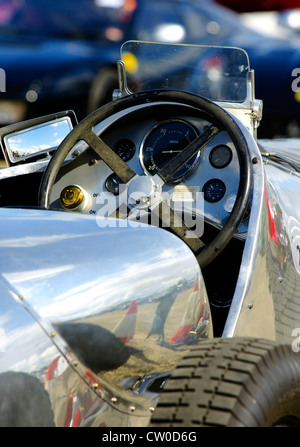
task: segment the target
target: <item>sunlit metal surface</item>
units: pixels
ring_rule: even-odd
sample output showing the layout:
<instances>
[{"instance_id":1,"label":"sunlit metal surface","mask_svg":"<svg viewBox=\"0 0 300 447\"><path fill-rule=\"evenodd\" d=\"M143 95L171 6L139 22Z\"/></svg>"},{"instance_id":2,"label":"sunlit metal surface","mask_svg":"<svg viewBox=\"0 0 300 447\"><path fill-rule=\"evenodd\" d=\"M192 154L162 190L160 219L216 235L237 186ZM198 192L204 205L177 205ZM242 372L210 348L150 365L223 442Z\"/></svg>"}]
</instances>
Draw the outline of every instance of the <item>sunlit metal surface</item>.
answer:
<instances>
[{"instance_id":1,"label":"sunlit metal surface","mask_svg":"<svg viewBox=\"0 0 300 447\"><path fill-rule=\"evenodd\" d=\"M152 382L160 373L164 374L178 363L183 351L200 340L211 335L209 307L201 273L193 254L179 239L162 229L144 226L121 228L116 227L100 228L95 218L69 213L1 209L0 257L1 281L10 298L5 305L8 309L1 317L9 322L6 329L8 350L1 363L0 371L23 371L38 377L49 393L57 426L66 424L68 404L75 412L76 401L80 409L80 399L89 399L91 407L96 413L88 423L97 425L109 417L103 413L114 408L130 415L149 417L155 394L144 394L143 380ZM22 345L29 337L34 347L34 359ZM9 319L11 305L23 316L19 321ZM79 426L87 423L84 415L77 414ZM128 423L123 414L121 423ZM18 229L22 220L22 235ZM17 334L17 344L12 341ZM85 380L80 382L78 374Z\"/></svg>"},{"instance_id":2,"label":"sunlit metal surface","mask_svg":"<svg viewBox=\"0 0 300 447\"><path fill-rule=\"evenodd\" d=\"M262 141L261 149L263 153L267 152L282 159L278 164L267 157L263 159L252 144L252 150L258 161L254 168L254 185L251 214L243 258L234 297L223 334L228 337L239 336L250 336L261 337L275 340L279 342L292 344L295 338L294 331L299 328L300 314L299 294L300 290L300 206L298 190L299 186L299 174L293 166L300 159L296 152L299 145L295 140L284 139L280 143L266 140Z\"/></svg>"}]
</instances>

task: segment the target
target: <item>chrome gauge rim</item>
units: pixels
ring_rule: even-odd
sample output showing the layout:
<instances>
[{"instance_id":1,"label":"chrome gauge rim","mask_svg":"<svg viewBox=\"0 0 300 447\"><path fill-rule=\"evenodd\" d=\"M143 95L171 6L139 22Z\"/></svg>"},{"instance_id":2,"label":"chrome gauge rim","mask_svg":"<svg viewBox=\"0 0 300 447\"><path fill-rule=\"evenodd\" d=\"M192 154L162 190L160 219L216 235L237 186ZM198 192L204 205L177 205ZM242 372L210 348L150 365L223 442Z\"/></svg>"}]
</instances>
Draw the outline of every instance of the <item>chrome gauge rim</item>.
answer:
<instances>
[{"instance_id":1,"label":"chrome gauge rim","mask_svg":"<svg viewBox=\"0 0 300 447\"><path fill-rule=\"evenodd\" d=\"M158 151L154 154L154 147L148 146L149 139L154 136L154 140L155 144L161 144L161 146L165 145L165 149L168 150L166 143L166 141L162 142L162 138L165 140L169 138L162 134L162 133L164 126L175 125L184 126L187 132L189 130L194 133L194 137L188 136L184 136L180 142L174 142L174 140L169 140L169 149L171 157L161 157L165 158L165 162L168 162L172 156L172 152L176 156L176 149L171 149L178 146L177 152L178 151L182 150L199 135L199 130L194 127L191 123L181 119L174 118L172 119L166 120L155 125L147 132L141 143L139 154L139 158L141 166L145 174L152 176L156 174L164 164L157 165L157 161L153 158L155 154L157 158L163 151ZM199 151L196 156L191 159L176 175L169 183L177 183L182 181L194 172L199 163L200 153ZM150 155L149 160L146 160L146 153L147 149ZM151 161L153 168L149 167L150 160ZM178 129L177 134L179 134L183 131ZM171 132L170 137L171 139Z\"/></svg>"}]
</instances>

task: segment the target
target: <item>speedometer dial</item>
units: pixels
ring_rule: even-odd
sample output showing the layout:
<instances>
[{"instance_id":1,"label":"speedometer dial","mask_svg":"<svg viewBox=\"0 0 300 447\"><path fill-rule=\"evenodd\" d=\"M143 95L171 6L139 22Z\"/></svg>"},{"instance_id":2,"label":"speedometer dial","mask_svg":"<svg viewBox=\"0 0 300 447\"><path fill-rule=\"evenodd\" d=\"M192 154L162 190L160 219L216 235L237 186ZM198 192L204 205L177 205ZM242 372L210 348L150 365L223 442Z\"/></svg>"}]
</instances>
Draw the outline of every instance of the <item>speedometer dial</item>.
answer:
<instances>
[{"instance_id":1,"label":"speedometer dial","mask_svg":"<svg viewBox=\"0 0 300 447\"><path fill-rule=\"evenodd\" d=\"M197 130L189 123L185 121L176 119L163 122L152 128L145 138L142 145L140 153L140 160L143 168L149 175L154 175L167 163L179 153L183 151L199 134ZM174 174L171 180L173 182L179 181L189 173L193 171L193 168L197 165L197 161L199 157L199 153L192 158L178 171Z\"/></svg>"}]
</instances>

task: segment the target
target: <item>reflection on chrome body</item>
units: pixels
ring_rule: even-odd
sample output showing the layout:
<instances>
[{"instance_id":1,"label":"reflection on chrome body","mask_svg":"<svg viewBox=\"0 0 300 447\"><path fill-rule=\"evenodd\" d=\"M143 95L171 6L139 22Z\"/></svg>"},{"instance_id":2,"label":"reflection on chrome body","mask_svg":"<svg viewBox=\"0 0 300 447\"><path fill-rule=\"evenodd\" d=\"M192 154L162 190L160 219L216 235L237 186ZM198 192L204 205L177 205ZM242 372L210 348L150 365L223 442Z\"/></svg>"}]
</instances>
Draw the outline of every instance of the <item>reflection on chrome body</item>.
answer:
<instances>
[{"instance_id":1,"label":"reflection on chrome body","mask_svg":"<svg viewBox=\"0 0 300 447\"><path fill-rule=\"evenodd\" d=\"M80 408L80 399L89 399L98 425L102 418L108 418L102 414L112 406L125 413L132 414L130 407L135 406L135 415L148 417L157 395L149 393L143 396L139 382L153 380L158 375L174 368L185 350L200 340L209 336L209 308L205 289L200 270L194 256L180 240L160 229L147 227L99 229L93 218L71 214L34 211L29 213L15 210L1 210L2 230L0 240L1 281L6 294L6 311L2 315L2 327L5 332L10 352L6 352L0 371L26 372L39 378L49 393L57 426L67 419L67 414L62 414L71 398L74 407L76 398ZM24 343L33 340L34 356L24 347ZM37 229L40 221L47 223L45 232L37 234ZM21 218L23 223L22 235L18 234L16 225ZM21 316L10 321L11 307ZM80 415L79 423L84 425L86 416ZM64 229L72 223L72 231ZM65 404L61 399L62 394L66 396ZM43 261L39 256L44 251ZM79 382L78 374L84 380ZM51 228L51 235L46 228ZM71 388L73 395L68 394Z\"/></svg>"},{"instance_id":2,"label":"reflection on chrome body","mask_svg":"<svg viewBox=\"0 0 300 447\"><path fill-rule=\"evenodd\" d=\"M281 343L293 344L293 329L299 327L300 315L299 298L300 288L300 259L299 255L300 239L300 202L298 193L300 177L298 171L300 167L299 153L300 141L285 139L277 141L269 140L259 140L260 151L252 145L252 157L257 157L258 163L253 166L254 172L254 183L251 213L246 242L238 280L223 335L227 337L240 336L256 336L275 340Z\"/></svg>"}]
</instances>

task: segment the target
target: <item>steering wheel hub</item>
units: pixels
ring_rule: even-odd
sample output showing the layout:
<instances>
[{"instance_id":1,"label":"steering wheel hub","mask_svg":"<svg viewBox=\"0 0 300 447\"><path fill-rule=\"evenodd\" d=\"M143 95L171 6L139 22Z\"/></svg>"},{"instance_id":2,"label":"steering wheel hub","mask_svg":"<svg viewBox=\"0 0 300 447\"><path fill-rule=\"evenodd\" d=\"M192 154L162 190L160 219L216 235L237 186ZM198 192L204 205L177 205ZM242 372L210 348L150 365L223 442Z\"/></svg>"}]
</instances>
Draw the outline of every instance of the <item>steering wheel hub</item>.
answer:
<instances>
[{"instance_id":1,"label":"steering wheel hub","mask_svg":"<svg viewBox=\"0 0 300 447\"><path fill-rule=\"evenodd\" d=\"M143 175L134 177L130 182L128 186L128 202L129 206L142 209L149 208L153 206L161 200L161 187L154 177L147 176Z\"/></svg>"}]
</instances>

